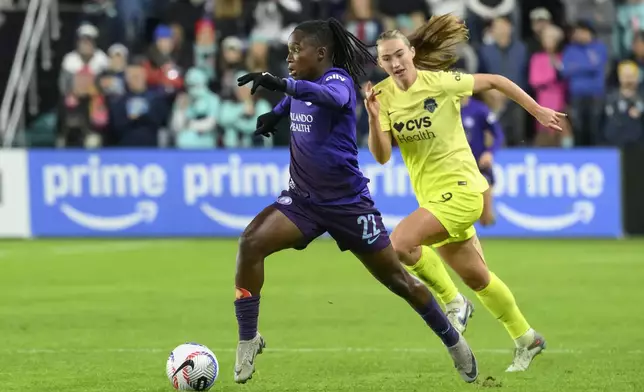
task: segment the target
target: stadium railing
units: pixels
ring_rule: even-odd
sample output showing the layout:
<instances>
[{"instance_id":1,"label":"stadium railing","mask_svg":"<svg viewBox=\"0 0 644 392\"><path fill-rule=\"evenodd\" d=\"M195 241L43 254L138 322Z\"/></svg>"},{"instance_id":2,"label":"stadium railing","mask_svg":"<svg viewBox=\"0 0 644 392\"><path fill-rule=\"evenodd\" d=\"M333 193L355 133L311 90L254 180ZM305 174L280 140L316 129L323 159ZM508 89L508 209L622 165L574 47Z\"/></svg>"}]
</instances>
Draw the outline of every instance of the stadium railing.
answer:
<instances>
[{"instance_id":1,"label":"stadium railing","mask_svg":"<svg viewBox=\"0 0 644 392\"><path fill-rule=\"evenodd\" d=\"M4 148L13 147L17 132L22 131L25 116L24 107L28 90L30 91L29 109L32 114L37 113L38 109L37 85L35 67L39 46L42 50L42 65L45 69L51 66L51 58L50 41L52 37L56 38L59 29L57 15L57 0L31 0L28 5L22 32L20 36L9 78L0 109L0 139ZM47 25L51 27L51 34L46 30Z\"/></svg>"}]
</instances>

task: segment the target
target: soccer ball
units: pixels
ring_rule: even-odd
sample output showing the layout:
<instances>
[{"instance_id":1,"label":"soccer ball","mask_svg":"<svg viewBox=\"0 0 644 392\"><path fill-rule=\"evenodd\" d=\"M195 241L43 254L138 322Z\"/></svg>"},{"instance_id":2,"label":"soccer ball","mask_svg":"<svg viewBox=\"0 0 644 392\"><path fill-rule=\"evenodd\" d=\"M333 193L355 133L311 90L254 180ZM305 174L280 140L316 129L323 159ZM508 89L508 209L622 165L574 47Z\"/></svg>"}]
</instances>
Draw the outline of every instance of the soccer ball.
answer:
<instances>
[{"instance_id":1,"label":"soccer ball","mask_svg":"<svg viewBox=\"0 0 644 392\"><path fill-rule=\"evenodd\" d=\"M195 343L187 343L179 346L172 351L168 359L166 369L168 377L174 388L178 390L191 391L207 391L212 387L218 376L219 369L219 365L215 355L210 349L203 345Z\"/></svg>"}]
</instances>

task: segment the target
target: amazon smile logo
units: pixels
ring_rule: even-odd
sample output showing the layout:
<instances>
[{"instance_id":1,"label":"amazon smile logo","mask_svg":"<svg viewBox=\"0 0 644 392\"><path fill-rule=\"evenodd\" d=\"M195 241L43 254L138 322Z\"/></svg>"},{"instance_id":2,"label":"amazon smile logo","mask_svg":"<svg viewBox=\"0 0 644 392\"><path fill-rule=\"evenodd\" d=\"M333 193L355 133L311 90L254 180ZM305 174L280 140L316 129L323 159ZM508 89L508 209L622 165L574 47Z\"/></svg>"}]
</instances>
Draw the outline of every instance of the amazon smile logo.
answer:
<instances>
[{"instance_id":1,"label":"amazon smile logo","mask_svg":"<svg viewBox=\"0 0 644 392\"><path fill-rule=\"evenodd\" d=\"M70 165L47 165L43 167L43 197L46 205L57 209L69 220L80 226L94 231L117 232L143 224L150 224L156 220L159 210L156 199L164 195L166 191L167 175L163 168L155 164L139 166L127 163L111 164L102 162L97 155L89 155L86 162ZM114 210L106 204L100 213L87 211L84 207L89 197L96 204L97 200L109 200L112 207L118 203L118 212L107 213Z\"/></svg>"}]
</instances>

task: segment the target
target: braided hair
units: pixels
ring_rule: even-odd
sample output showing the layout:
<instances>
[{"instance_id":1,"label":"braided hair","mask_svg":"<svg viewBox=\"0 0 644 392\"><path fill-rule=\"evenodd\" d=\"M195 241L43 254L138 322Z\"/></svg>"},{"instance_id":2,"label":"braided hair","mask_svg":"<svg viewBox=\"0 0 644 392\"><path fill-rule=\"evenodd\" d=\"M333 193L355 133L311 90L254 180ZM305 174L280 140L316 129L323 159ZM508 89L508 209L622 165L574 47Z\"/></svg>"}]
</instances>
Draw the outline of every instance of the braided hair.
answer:
<instances>
[{"instance_id":1,"label":"braided hair","mask_svg":"<svg viewBox=\"0 0 644 392\"><path fill-rule=\"evenodd\" d=\"M355 36L345 29L337 19L333 18L325 20L316 20L304 22L298 25L295 30L300 30L309 36L313 37L318 41L319 45L327 47L331 54L333 66L346 70L355 82L358 82L359 77L366 75L365 66L369 64L377 64L377 61L370 52L368 46Z\"/></svg>"}]
</instances>

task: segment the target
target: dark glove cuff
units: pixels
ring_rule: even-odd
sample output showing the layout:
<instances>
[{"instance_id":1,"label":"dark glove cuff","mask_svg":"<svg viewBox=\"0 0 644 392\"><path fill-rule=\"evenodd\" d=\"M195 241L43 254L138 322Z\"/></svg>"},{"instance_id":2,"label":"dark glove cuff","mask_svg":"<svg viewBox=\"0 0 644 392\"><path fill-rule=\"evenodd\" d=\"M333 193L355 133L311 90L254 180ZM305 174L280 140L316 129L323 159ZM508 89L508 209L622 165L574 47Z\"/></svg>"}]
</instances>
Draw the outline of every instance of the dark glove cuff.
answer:
<instances>
[{"instance_id":1,"label":"dark glove cuff","mask_svg":"<svg viewBox=\"0 0 644 392\"><path fill-rule=\"evenodd\" d=\"M277 91L284 92L286 92L287 88L287 83L286 79L276 77L277 85Z\"/></svg>"}]
</instances>

